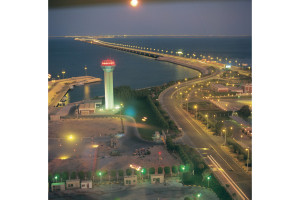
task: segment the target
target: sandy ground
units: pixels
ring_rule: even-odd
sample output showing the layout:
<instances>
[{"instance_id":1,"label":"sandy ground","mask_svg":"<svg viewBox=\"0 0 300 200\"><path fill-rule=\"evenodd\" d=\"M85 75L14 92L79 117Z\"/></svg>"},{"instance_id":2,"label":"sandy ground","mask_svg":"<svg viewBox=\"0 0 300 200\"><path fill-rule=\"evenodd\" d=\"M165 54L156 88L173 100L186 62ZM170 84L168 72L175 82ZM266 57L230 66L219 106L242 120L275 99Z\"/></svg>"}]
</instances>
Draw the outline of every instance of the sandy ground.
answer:
<instances>
[{"instance_id":1,"label":"sandy ground","mask_svg":"<svg viewBox=\"0 0 300 200\"><path fill-rule=\"evenodd\" d=\"M68 119L57 121L49 121L48 128L48 134L49 138L64 138L71 134L75 136L76 137L85 137L100 136L114 134L118 133L122 131L120 119L106 118L99 118L95 119Z\"/></svg>"},{"instance_id":2,"label":"sandy ground","mask_svg":"<svg viewBox=\"0 0 300 200\"><path fill-rule=\"evenodd\" d=\"M49 172L52 173L67 171L71 172L76 171L92 171L98 169L104 170L121 169L128 169L130 164L134 164L144 167L160 167L178 165L181 163L180 159L169 154L164 146L153 142L148 142L141 139L137 134L137 130L134 126L133 122L129 123L125 122L125 134L118 140L118 144L116 148L112 148L110 145L110 141L113 135L121 132L121 126L120 119L106 118L98 118L96 119L72 119L56 121L49 121L49 143L48 147L49 153L49 159L48 164ZM149 149L152 154L143 156L133 155L136 150L142 148ZM110 156L110 154L113 150L117 150L120 152L120 156ZM67 139L69 135L73 136L72 140Z\"/></svg>"},{"instance_id":3,"label":"sandy ground","mask_svg":"<svg viewBox=\"0 0 300 200\"><path fill-rule=\"evenodd\" d=\"M126 155L115 157L102 158L98 160L97 167L104 170L111 169L125 169L129 168L129 165L132 164L148 168L153 167L157 168L160 167L168 166L177 165L181 164L179 158L177 159L173 156L169 154L165 147L161 145L162 146L156 146L150 147L150 150L151 154L144 157L130 155ZM161 156L159 156L158 152L161 152Z\"/></svg>"}]
</instances>

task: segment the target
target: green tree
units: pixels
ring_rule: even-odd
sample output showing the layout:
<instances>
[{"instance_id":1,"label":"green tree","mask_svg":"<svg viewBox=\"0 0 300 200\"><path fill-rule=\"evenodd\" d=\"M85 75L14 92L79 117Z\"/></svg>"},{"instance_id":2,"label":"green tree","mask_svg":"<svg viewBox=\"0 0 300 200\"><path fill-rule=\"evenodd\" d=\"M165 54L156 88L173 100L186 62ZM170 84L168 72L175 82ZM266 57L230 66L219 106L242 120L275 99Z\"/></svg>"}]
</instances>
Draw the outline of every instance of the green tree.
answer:
<instances>
[{"instance_id":1,"label":"green tree","mask_svg":"<svg viewBox=\"0 0 300 200\"><path fill-rule=\"evenodd\" d=\"M62 173L62 179L64 180L68 180L69 178L69 172L66 171Z\"/></svg>"},{"instance_id":2,"label":"green tree","mask_svg":"<svg viewBox=\"0 0 300 200\"><path fill-rule=\"evenodd\" d=\"M116 177L116 171L115 170L111 170L110 173L111 177Z\"/></svg>"},{"instance_id":3,"label":"green tree","mask_svg":"<svg viewBox=\"0 0 300 200\"><path fill-rule=\"evenodd\" d=\"M164 166L164 170L165 174L170 174L170 167L166 166L165 168Z\"/></svg>"},{"instance_id":4,"label":"green tree","mask_svg":"<svg viewBox=\"0 0 300 200\"><path fill-rule=\"evenodd\" d=\"M85 174L87 178L87 179L91 179L92 178L92 174L91 171L86 172Z\"/></svg>"},{"instance_id":5,"label":"green tree","mask_svg":"<svg viewBox=\"0 0 300 200\"><path fill-rule=\"evenodd\" d=\"M175 165L173 165L172 168L172 173L178 173L178 167Z\"/></svg>"},{"instance_id":6,"label":"green tree","mask_svg":"<svg viewBox=\"0 0 300 200\"><path fill-rule=\"evenodd\" d=\"M122 177L123 175L124 177L124 171L122 170L118 170L118 175Z\"/></svg>"},{"instance_id":7,"label":"green tree","mask_svg":"<svg viewBox=\"0 0 300 200\"><path fill-rule=\"evenodd\" d=\"M221 121L217 121L217 123L215 125L215 129L216 135L221 135L223 124Z\"/></svg>"},{"instance_id":8,"label":"green tree","mask_svg":"<svg viewBox=\"0 0 300 200\"><path fill-rule=\"evenodd\" d=\"M79 179L83 180L85 177L85 175L83 171L79 171L81 172L78 172L78 175Z\"/></svg>"},{"instance_id":9,"label":"green tree","mask_svg":"<svg viewBox=\"0 0 300 200\"><path fill-rule=\"evenodd\" d=\"M204 170L202 174L203 180L201 181L206 181L209 176L211 176L211 172L212 173L210 169L205 169L207 170Z\"/></svg>"},{"instance_id":10,"label":"green tree","mask_svg":"<svg viewBox=\"0 0 300 200\"><path fill-rule=\"evenodd\" d=\"M127 176L131 176L132 174L132 170L133 169L130 168L126 169L126 174Z\"/></svg>"},{"instance_id":11,"label":"green tree","mask_svg":"<svg viewBox=\"0 0 300 200\"><path fill-rule=\"evenodd\" d=\"M163 168L162 167L158 167L158 174L162 174L163 172Z\"/></svg>"},{"instance_id":12,"label":"green tree","mask_svg":"<svg viewBox=\"0 0 300 200\"><path fill-rule=\"evenodd\" d=\"M76 179L77 177L76 172L73 171L71 174L71 179Z\"/></svg>"},{"instance_id":13,"label":"green tree","mask_svg":"<svg viewBox=\"0 0 300 200\"><path fill-rule=\"evenodd\" d=\"M155 168L153 167L152 166L149 170L149 174L155 174Z\"/></svg>"},{"instance_id":14,"label":"green tree","mask_svg":"<svg viewBox=\"0 0 300 200\"><path fill-rule=\"evenodd\" d=\"M48 175L48 182L53 182L53 176L50 172Z\"/></svg>"},{"instance_id":15,"label":"green tree","mask_svg":"<svg viewBox=\"0 0 300 200\"><path fill-rule=\"evenodd\" d=\"M251 111L248 105L243 105L245 106L241 107L241 109L237 111L239 116L241 116L245 118L249 117L251 115Z\"/></svg>"}]
</instances>

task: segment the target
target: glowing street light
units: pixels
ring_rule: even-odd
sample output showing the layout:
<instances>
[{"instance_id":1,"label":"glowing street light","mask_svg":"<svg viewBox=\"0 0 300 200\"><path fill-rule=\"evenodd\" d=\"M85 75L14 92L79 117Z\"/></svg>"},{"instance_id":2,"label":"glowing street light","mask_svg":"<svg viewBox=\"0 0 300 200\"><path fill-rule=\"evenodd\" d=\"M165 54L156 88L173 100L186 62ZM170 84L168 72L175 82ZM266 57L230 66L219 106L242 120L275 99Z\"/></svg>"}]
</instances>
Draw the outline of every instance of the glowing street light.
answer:
<instances>
[{"instance_id":1,"label":"glowing street light","mask_svg":"<svg viewBox=\"0 0 300 200\"><path fill-rule=\"evenodd\" d=\"M198 193L197 196L199 199L201 197L201 193Z\"/></svg>"},{"instance_id":2,"label":"glowing street light","mask_svg":"<svg viewBox=\"0 0 300 200\"><path fill-rule=\"evenodd\" d=\"M195 110L196 108L196 112L195 117L197 121L197 116L198 108L197 103L194 107Z\"/></svg>"},{"instance_id":3,"label":"glowing street light","mask_svg":"<svg viewBox=\"0 0 300 200\"><path fill-rule=\"evenodd\" d=\"M66 73L64 69L62 72L63 76L63 80L64 78L64 74Z\"/></svg>"},{"instance_id":4,"label":"glowing street light","mask_svg":"<svg viewBox=\"0 0 300 200\"><path fill-rule=\"evenodd\" d=\"M227 133L226 129L221 130L225 133L225 137L225 141L223 145L225 146L227 142L226 140L227 136L226 138L227 134L226 133Z\"/></svg>"},{"instance_id":5,"label":"glowing street light","mask_svg":"<svg viewBox=\"0 0 300 200\"><path fill-rule=\"evenodd\" d=\"M208 114L205 115L205 116L207 120L207 130L208 128Z\"/></svg>"},{"instance_id":6,"label":"glowing street light","mask_svg":"<svg viewBox=\"0 0 300 200\"><path fill-rule=\"evenodd\" d=\"M84 67L85 73L86 77L87 75L87 66Z\"/></svg>"},{"instance_id":7,"label":"glowing street light","mask_svg":"<svg viewBox=\"0 0 300 200\"><path fill-rule=\"evenodd\" d=\"M248 169L249 159L249 153L250 151L248 147L246 150L248 152L247 159L247 171L248 173Z\"/></svg>"},{"instance_id":8,"label":"glowing street light","mask_svg":"<svg viewBox=\"0 0 300 200\"><path fill-rule=\"evenodd\" d=\"M188 99L186 97L185 101L186 99L186 107L188 113Z\"/></svg>"},{"instance_id":9,"label":"glowing street light","mask_svg":"<svg viewBox=\"0 0 300 200\"><path fill-rule=\"evenodd\" d=\"M68 138L68 140L72 141L73 139L74 141L74 136L73 135L69 135Z\"/></svg>"},{"instance_id":10,"label":"glowing street light","mask_svg":"<svg viewBox=\"0 0 300 200\"><path fill-rule=\"evenodd\" d=\"M209 186L209 181L211 178L211 176L209 176L207 177L208 183L208 188Z\"/></svg>"}]
</instances>

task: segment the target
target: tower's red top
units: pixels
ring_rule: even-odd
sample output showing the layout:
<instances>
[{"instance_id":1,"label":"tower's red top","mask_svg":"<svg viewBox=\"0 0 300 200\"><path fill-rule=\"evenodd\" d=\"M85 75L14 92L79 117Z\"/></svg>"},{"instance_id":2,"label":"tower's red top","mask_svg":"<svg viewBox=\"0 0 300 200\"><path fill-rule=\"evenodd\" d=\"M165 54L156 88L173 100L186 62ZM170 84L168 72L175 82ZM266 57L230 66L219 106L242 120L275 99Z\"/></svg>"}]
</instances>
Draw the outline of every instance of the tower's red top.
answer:
<instances>
[{"instance_id":1,"label":"tower's red top","mask_svg":"<svg viewBox=\"0 0 300 200\"><path fill-rule=\"evenodd\" d=\"M115 61L114 60L106 59L107 60L103 60L101 64L101 66L115 66Z\"/></svg>"}]
</instances>

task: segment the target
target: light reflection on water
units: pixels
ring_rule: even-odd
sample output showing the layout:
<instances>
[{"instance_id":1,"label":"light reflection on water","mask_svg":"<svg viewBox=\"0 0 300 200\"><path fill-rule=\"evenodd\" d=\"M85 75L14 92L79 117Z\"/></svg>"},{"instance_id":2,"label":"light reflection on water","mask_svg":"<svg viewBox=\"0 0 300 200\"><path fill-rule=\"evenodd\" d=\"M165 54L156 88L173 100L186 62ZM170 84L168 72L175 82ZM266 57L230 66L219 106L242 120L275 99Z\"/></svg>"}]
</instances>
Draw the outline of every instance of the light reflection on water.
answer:
<instances>
[{"instance_id":1,"label":"light reflection on water","mask_svg":"<svg viewBox=\"0 0 300 200\"><path fill-rule=\"evenodd\" d=\"M90 98L90 86L88 85L84 85L84 98L85 100L89 100Z\"/></svg>"}]
</instances>

